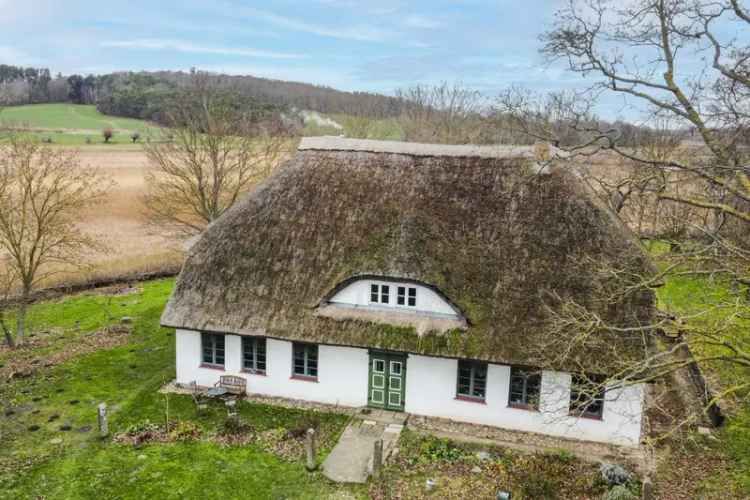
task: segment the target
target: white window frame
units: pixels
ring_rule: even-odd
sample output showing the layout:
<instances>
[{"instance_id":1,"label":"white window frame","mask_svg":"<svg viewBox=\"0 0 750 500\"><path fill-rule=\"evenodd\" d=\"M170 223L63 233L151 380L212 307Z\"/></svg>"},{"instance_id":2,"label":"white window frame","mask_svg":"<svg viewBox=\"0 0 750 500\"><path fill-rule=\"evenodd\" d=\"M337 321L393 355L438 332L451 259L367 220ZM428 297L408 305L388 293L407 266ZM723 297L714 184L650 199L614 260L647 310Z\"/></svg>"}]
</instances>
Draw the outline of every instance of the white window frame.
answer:
<instances>
[{"instance_id":1,"label":"white window frame","mask_svg":"<svg viewBox=\"0 0 750 500\"><path fill-rule=\"evenodd\" d=\"M371 282L369 292L369 304L391 306L391 298L393 295L392 290L394 284L388 283ZM375 294L378 300L374 302L372 299ZM384 296L387 297L387 302L383 301ZM374 291L376 286L377 291Z\"/></svg>"}]
</instances>

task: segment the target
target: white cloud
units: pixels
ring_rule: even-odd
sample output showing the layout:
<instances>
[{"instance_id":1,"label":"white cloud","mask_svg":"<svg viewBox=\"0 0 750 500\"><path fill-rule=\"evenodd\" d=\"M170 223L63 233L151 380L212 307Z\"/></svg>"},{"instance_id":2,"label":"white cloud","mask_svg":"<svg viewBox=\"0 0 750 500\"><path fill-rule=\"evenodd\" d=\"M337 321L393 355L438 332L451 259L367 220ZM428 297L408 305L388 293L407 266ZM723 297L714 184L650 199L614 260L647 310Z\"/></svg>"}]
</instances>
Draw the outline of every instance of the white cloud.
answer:
<instances>
[{"instance_id":1,"label":"white cloud","mask_svg":"<svg viewBox=\"0 0 750 500\"><path fill-rule=\"evenodd\" d=\"M101 43L101 47L134 49L147 50L169 50L188 53L250 57L277 59L297 59L304 58L307 56L301 54L287 53L261 50L252 48L232 47L220 47L200 45L187 41L163 39L149 39L141 39L114 41L106 41Z\"/></svg>"},{"instance_id":2,"label":"white cloud","mask_svg":"<svg viewBox=\"0 0 750 500\"><path fill-rule=\"evenodd\" d=\"M325 37L361 41L383 41L393 36L389 32L367 25L355 25L343 27L336 27L326 26L276 14L272 12L250 7L246 7L236 11L237 13L241 12L245 17L257 19L267 22L281 28L312 34Z\"/></svg>"}]
</instances>

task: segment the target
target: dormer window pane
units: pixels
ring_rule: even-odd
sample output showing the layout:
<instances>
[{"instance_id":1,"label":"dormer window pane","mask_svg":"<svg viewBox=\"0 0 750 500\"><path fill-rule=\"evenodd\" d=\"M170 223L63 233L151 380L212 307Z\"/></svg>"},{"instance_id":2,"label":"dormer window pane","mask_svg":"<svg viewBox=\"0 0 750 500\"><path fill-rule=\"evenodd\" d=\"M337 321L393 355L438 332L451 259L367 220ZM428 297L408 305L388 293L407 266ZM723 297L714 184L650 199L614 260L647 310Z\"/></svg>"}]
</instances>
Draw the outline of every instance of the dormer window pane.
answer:
<instances>
[{"instance_id":1,"label":"dormer window pane","mask_svg":"<svg viewBox=\"0 0 750 500\"><path fill-rule=\"evenodd\" d=\"M379 302L379 285L375 284L372 284L371 287L371 299L370 297L371 302L375 303Z\"/></svg>"},{"instance_id":2,"label":"dormer window pane","mask_svg":"<svg viewBox=\"0 0 750 500\"><path fill-rule=\"evenodd\" d=\"M389 286L387 285L381 285L381 303L386 304L390 303L389 302Z\"/></svg>"},{"instance_id":3,"label":"dormer window pane","mask_svg":"<svg viewBox=\"0 0 750 500\"><path fill-rule=\"evenodd\" d=\"M398 290L397 299L397 304L402 306L406 304L406 288L407 287L399 286L397 292Z\"/></svg>"},{"instance_id":4,"label":"dormer window pane","mask_svg":"<svg viewBox=\"0 0 750 500\"><path fill-rule=\"evenodd\" d=\"M416 301L417 289L412 287L411 286L408 290L409 297L408 298L408 305L411 307L416 307Z\"/></svg>"}]
</instances>

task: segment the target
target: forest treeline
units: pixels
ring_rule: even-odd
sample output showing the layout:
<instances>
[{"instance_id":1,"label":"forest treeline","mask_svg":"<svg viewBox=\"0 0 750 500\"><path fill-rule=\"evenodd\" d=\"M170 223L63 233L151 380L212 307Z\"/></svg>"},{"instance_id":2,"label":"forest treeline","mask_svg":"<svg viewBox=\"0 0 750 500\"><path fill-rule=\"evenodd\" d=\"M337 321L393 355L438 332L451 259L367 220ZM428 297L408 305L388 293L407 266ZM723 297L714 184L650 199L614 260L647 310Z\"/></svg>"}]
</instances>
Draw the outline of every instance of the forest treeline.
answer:
<instances>
[{"instance_id":1,"label":"forest treeline","mask_svg":"<svg viewBox=\"0 0 750 500\"><path fill-rule=\"evenodd\" d=\"M44 103L69 102L80 104L95 104L100 111L106 114L143 119L164 123L164 113L169 101L183 89L191 85L195 72L121 72L99 75L59 75L52 76L49 69L0 65L0 105L18 105ZM399 113L400 107L399 99L374 93L341 91L328 87L303 83L274 80L250 76L215 75L214 84L218 89L235 94L241 100L280 110L293 109L304 109L330 114L335 113L382 118L394 116Z\"/></svg>"}]
</instances>

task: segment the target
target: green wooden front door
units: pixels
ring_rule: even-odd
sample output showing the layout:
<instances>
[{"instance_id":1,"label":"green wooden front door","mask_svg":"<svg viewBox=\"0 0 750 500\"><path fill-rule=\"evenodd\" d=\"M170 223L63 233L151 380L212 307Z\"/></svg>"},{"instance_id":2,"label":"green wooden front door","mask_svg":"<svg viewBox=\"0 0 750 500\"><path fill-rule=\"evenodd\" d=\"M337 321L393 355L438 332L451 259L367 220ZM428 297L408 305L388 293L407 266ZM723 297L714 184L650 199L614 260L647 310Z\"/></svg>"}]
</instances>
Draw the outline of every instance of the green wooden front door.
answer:
<instances>
[{"instance_id":1,"label":"green wooden front door","mask_svg":"<svg viewBox=\"0 0 750 500\"><path fill-rule=\"evenodd\" d=\"M406 368L406 355L380 352L370 352L370 362L368 392L368 402L369 406L391 410L404 411L404 404Z\"/></svg>"}]
</instances>

